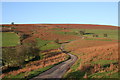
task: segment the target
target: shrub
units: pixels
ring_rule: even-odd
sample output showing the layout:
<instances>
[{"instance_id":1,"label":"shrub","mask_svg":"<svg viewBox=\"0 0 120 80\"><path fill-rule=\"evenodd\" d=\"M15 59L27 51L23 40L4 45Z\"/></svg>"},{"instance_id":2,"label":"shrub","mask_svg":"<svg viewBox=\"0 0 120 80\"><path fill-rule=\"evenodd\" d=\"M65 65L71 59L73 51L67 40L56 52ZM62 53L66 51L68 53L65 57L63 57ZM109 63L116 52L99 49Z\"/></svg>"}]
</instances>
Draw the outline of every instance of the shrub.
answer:
<instances>
[{"instance_id":1,"label":"shrub","mask_svg":"<svg viewBox=\"0 0 120 80\"><path fill-rule=\"evenodd\" d=\"M98 35L95 36L98 37Z\"/></svg>"},{"instance_id":2,"label":"shrub","mask_svg":"<svg viewBox=\"0 0 120 80\"><path fill-rule=\"evenodd\" d=\"M20 43L23 44L23 40L31 36L28 34L20 34Z\"/></svg>"},{"instance_id":3,"label":"shrub","mask_svg":"<svg viewBox=\"0 0 120 80\"><path fill-rule=\"evenodd\" d=\"M98 37L98 35L97 34L93 34L93 37Z\"/></svg>"},{"instance_id":4,"label":"shrub","mask_svg":"<svg viewBox=\"0 0 120 80\"><path fill-rule=\"evenodd\" d=\"M108 35L106 34L104 34L104 37L108 37Z\"/></svg>"},{"instance_id":5,"label":"shrub","mask_svg":"<svg viewBox=\"0 0 120 80\"><path fill-rule=\"evenodd\" d=\"M93 34L93 38L94 37L97 35Z\"/></svg>"},{"instance_id":6,"label":"shrub","mask_svg":"<svg viewBox=\"0 0 120 80\"><path fill-rule=\"evenodd\" d=\"M29 44L24 44L16 47L14 48L4 48L2 51L2 55L3 59L2 57L3 65L4 66L15 67L19 66L23 66L26 59L29 61L30 60L34 58L39 56L39 51L41 51L37 48L35 43L34 42Z\"/></svg>"},{"instance_id":7,"label":"shrub","mask_svg":"<svg viewBox=\"0 0 120 80\"><path fill-rule=\"evenodd\" d=\"M23 40L31 36L28 34L21 34L20 39Z\"/></svg>"},{"instance_id":8,"label":"shrub","mask_svg":"<svg viewBox=\"0 0 120 80\"><path fill-rule=\"evenodd\" d=\"M79 32L81 36L84 35L85 35L85 31L81 31Z\"/></svg>"},{"instance_id":9,"label":"shrub","mask_svg":"<svg viewBox=\"0 0 120 80\"><path fill-rule=\"evenodd\" d=\"M3 67L5 65L9 65L13 62L12 59L14 60L14 59L10 57L13 56L12 52L13 54L15 50L11 48L3 48L2 51L2 61ZM11 61L11 62L10 63L10 61Z\"/></svg>"}]
</instances>

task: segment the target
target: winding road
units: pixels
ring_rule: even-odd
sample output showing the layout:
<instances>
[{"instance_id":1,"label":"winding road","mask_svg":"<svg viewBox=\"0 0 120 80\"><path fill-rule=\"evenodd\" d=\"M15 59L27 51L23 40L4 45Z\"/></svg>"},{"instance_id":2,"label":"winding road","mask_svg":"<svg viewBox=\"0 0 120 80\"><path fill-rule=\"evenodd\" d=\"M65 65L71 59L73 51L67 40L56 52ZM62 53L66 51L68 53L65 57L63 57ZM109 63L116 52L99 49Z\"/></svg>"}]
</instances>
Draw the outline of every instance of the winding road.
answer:
<instances>
[{"instance_id":1,"label":"winding road","mask_svg":"<svg viewBox=\"0 0 120 80\"><path fill-rule=\"evenodd\" d=\"M46 71L35 77L29 80L34 80L40 78L44 79L45 78L62 78L65 73L66 71L67 73L67 69L68 71L73 64L74 64L77 59L77 57L76 56L69 53L65 53L68 54L70 57L70 59L57 65L50 69ZM61 51L64 51L63 46L61 46Z\"/></svg>"}]
</instances>

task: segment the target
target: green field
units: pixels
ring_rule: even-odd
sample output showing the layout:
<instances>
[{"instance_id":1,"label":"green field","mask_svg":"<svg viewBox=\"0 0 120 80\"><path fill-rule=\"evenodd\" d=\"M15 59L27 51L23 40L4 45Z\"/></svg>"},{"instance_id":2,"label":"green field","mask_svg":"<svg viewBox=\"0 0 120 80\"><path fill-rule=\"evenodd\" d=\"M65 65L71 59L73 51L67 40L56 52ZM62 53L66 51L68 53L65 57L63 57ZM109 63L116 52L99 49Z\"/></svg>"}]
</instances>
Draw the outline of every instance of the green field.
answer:
<instances>
[{"instance_id":1,"label":"green field","mask_svg":"<svg viewBox=\"0 0 120 80\"><path fill-rule=\"evenodd\" d=\"M19 37L18 35L12 32L4 32L0 33L1 35L2 33L2 47L15 46L19 44L20 44Z\"/></svg>"},{"instance_id":2,"label":"green field","mask_svg":"<svg viewBox=\"0 0 120 80\"><path fill-rule=\"evenodd\" d=\"M107 34L109 36L106 38L113 39L117 40L118 38L118 30L114 30L104 29L106 30L102 29L71 29L71 32L75 32L79 31L84 30L86 34L83 36L92 37L93 37L93 34L97 34L98 36L98 38L104 38L104 34Z\"/></svg>"},{"instance_id":3,"label":"green field","mask_svg":"<svg viewBox=\"0 0 120 80\"><path fill-rule=\"evenodd\" d=\"M63 29L58 28L54 28L54 30L57 30L53 32L58 34L65 35L75 35L80 36L79 31L85 31L85 35L82 35L90 38L93 38L93 34L97 34L98 36L98 38L104 38L104 34L107 34L109 36L105 38L117 40L118 38L118 30L102 29L65 29L70 31L68 32L60 31Z\"/></svg>"},{"instance_id":4,"label":"green field","mask_svg":"<svg viewBox=\"0 0 120 80\"><path fill-rule=\"evenodd\" d=\"M36 39L37 41L37 45L40 49L41 50L45 50L56 49L60 47L60 44L53 42L55 41L43 40L38 38Z\"/></svg>"}]
</instances>

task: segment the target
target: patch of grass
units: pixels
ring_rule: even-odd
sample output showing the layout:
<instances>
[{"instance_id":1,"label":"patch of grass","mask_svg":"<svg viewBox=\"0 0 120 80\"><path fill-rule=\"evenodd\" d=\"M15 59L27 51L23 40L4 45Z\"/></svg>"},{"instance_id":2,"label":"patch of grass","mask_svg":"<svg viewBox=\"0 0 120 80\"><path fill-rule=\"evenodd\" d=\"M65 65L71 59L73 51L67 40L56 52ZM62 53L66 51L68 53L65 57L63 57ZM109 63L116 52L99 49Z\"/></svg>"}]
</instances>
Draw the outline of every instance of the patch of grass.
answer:
<instances>
[{"instance_id":1,"label":"patch of grass","mask_svg":"<svg viewBox=\"0 0 120 80\"><path fill-rule=\"evenodd\" d=\"M101 39L91 38L87 38L84 40L92 40L103 41L113 41L110 39Z\"/></svg>"},{"instance_id":2,"label":"patch of grass","mask_svg":"<svg viewBox=\"0 0 120 80\"><path fill-rule=\"evenodd\" d=\"M79 67L81 60L82 59L78 59L75 63L75 64L71 66L70 71L71 72L68 72L62 77L67 78L79 78L84 76L84 72L79 71L75 70ZM73 54L74 56L74 53L70 53Z\"/></svg>"},{"instance_id":3,"label":"patch of grass","mask_svg":"<svg viewBox=\"0 0 120 80\"><path fill-rule=\"evenodd\" d=\"M85 73L86 72L81 72L80 70L76 70L79 66L80 65L80 61L82 60L78 59L74 65L70 68L70 72L67 73L62 77L67 78L83 78L83 77Z\"/></svg>"},{"instance_id":4,"label":"patch of grass","mask_svg":"<svg viewBox=\"0 0 120 80\"><path fill-rule=\"evenodd\" d=\"M71 68L72 71L76 71L77 67L78 68L80 64L80 61L82 60L78 59L75 64L75 66L74 64Z\"/></svg>"},{"instance_id":5,"label":"patch of grass","mask_svg":"<svg viewBox=\"0 0 120 80\"><path fill-rule=\"evenodd\" d=\"M109 36L106 38L115 39L117 40L118 38L118 30L114 30L104 29L83 29L86 31L84 32L88 34L83 35L89 37L93 37L93 34L97 34L99 36L97 37L104 38L104 34L107 34ZM71 29L72 33L73 32L84 30L82 29Z\"/></svg>"},{"instance_id":6,"label":"patch of grass","mask_svg":"<svg viewBox=\"0 0 120 80\"><path fill-rule=\"evenodd\" d=\"M116 73L111 74L113 75L107 76L105 77L112 78L120 78L119 73L120 72L116 72Z\"/></svg>"},{"instance_id":7,"label":"patch of grass","mask_svg":"<svg viewBox=\"0 0 120 80\"><path fill-rule=\"evenodd\" d=\"M47 70L53 67L55 65L51 65L43 68L42 68L29 72L21 73L15 76L13 75L6 76L2 79L4 80L8 78L14 79L15 78L21 80L23 80L24 77L24 80L27 80L34 77Z\"/></svg>"},{"instance_id":8,"label":"patch of grass","mask_svg":"<svg viewBox=\"0 0 120 80\"><path fill-rule=\"evenodd\" d=\"M53 67L55 65L52 65L42 68L39 69L34 71L29 72L28 75L27 79L33 78L34 77L47 70Z\"/></svg>"},{"instance_id":9,"label":"patch of grass","mask_svg":"<svg viewBox=\"0 0 120 80\"><path fill-rule=\"evenodd\" d=\"M2 47L15 46L19 44L20 44L19 37L16 33L10 32L4 32L0 33L1 35L2 33Z\"/></svg>"},{"instance_id":10,"label":"patch of grass","mask_svg":"<svg viewBox=\"0 0 120 80\"><path fill-rule=\"evenodd\" d=\"M64 77L64 78L77 78L77 79L81 80L80 78L83 78L84 75L85 74L85 72L81 72L79 69L78 71L75 71L68 74L67 74L67 76ZM82 79L82 80L84 80Z\"/></svg>"},{"instance_id":11,"label":"patch of grass","mask_svg":"<svg viewBox=\"0 0 120 80\"><path fill-rule=\"evenodd\" d=\"M45 40L39 39L41 38L36 38L38 48L39 47L41 47L46 45L50 42L52 41Z\"/></svg>"},{"instance_id":12,"label":"patch of grass","mask_svg":"<svg viewBox=\"0 0 120 80\"><path fill-rule=\"evenodd\" d=\"M37 41L37 45L40 49L41 50L47 50L52 49L56 49L60 47L60 44L58 44L53 41L47 40L43 40L38 38L36 39Z\"/></svg>"},{"instance_id":13,"label":"patch of grass","mask_svg":"<svg viewBox=\"0 0 120 80\"><path fill-rule=\"evenodd\" d=\"M2 80L6 80L8 78L12 78L10 79L17 78L24 78L25 73L21 73L17 75L16 76L12 75L5 76Z\"/></svg>"},{"instance_id":14,"label":"patch of grass","mask_svg":"<svg viewBox=\"0 0 120 80\"><path fill-rule=\"evenodd\" d=\"M52 65L42 68L35 70L34 70L30 72L21 73L17 75L16 76L12 75L5 76L2 80L11 79L16 79L23 80L27 80L39 75L40 74L46 71L59 64L69 59L70 57L67 55L65 60L57 63L53 65Z\"/></svg>"},{"instance_id":15,"label":"patch of grass","mask_svg":"<svg viewBox=\"0 0 120 80\"><path fill-rule=\"evenodd\" d=\"M97 60L99 61L90 62L93 64L99 64L103 65L113 63L118 62L114 60Z\"/></svg>"},{"instance_id":16,"label":"patch of grass","mask_svg":"<svg viewBox=\"0 0 120 80\"><path fill-rule=\"evenodd\" d=\"M52 49L56 49L60 47L60 44L54 43L49 43L39 49L43 50L47 50Z\"/></svg>"},{"instance_id":17,"label":"patch of grass","mask_svg":"<svg viewBox=\"0 0 120 80\"><path fill-rule=\"evenodd\" d=\"M99 73L101 72L99 72L89 75L88 78L99 78L97 77L106 78L120 78L118 76L118 72L114 73L111 72L114 72L112 71L109 71L105 72ZM111 75L108 76L107 74L109 74L112 73Z\"/></svg>"}]
</instances>

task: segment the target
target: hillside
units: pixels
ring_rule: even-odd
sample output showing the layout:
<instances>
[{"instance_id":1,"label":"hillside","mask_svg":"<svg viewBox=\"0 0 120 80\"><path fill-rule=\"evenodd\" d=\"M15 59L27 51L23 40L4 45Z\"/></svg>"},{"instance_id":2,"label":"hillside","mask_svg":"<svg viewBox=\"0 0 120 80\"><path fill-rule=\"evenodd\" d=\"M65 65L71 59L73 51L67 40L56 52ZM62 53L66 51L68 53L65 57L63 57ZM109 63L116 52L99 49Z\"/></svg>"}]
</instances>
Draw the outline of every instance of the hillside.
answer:
<instances>
[{"instance_id":1,"label":"hillside","mask_svg":"<svg viewBox=\"0 0 120 80\"><path fill-rule=\"evenodd\" d=\"M16 24L12 25L2 25L3 31L1 31L2 35L4 35L2 48L3 48L3 53L2 57L3 65L1 68L3 69L3 73L4 74L0 75L1 77L12 78L29 78L27 79L34 77L43 72L68 59L69 59L69 56L61 51L60 49L62 45L66 45L64 47L66 51L78 57L78 59L75 63L65 75L65 77L70 78L68 77L75 78L81 78L85 77L92 78L103 78L108 77L109 74L111 79L112 78L117 77L118 69L118 54L117 56L118 50L118 30L119 30L117 26L98 25L82 24Z\"/></svg>"},{"instance_id":2,"label":"hillside","mask_svg":"<svg viewBox=\"0 0 120 80\"><path fill-rule=\"evenodd\" d=\"M74 41L70 43L69 43L65 46L67 51L71 51L71 54L73 54L77 56L78 57L78 61L76 61L76 62L67 73L65 77L70 78L84 78L82 77L91 78L118 78L118 46L117 42L97 41L90 41L88 42L84 40L76 40L78 41ZM74 44L75 46L72 45Z\"/></svg>"}]
</instances>

